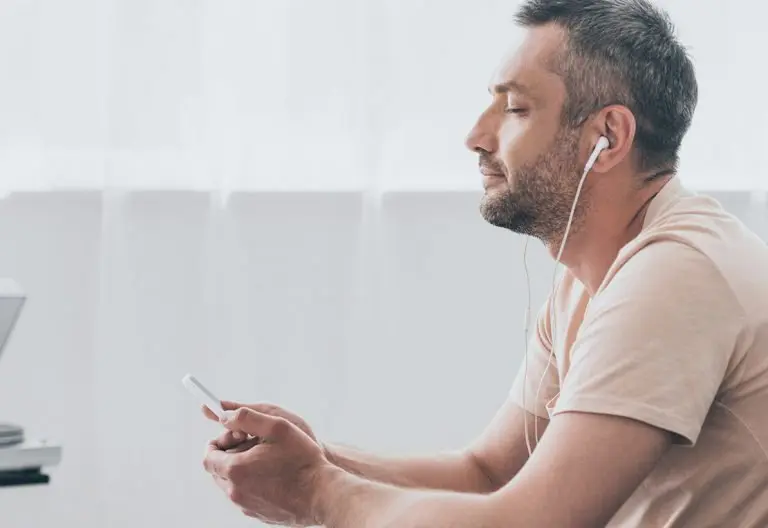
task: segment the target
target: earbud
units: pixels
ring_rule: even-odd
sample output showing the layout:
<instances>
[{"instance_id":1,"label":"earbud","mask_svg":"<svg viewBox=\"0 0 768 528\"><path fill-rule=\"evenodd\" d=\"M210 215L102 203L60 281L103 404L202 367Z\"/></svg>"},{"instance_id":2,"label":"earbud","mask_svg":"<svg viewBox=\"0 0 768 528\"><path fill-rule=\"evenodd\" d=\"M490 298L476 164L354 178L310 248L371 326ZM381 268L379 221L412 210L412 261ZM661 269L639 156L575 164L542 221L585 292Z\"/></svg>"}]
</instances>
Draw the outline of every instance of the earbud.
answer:
<instances>
[{"instance_id":1,"label":"earbud","mask_svg":"<svg viewBox=\"0 0 768 528\"><path fill-rule=\"evenodd\" d=\"M599 139L597 144L595 148L601 151L606 148L610 146L610 144L608 138L602 135Z\"/></svg>"},{"instance_id":2,"label":"earbud","mask_svg":"<svg viewBox=\"0 0 768 528\"><path fill-rule=\"evenodd\" d=\"M597 159L602 151L610 146L609 140L605 136L601 136L598 141L589 158L585 167L585 172L589 172L592 168Z\"/></svg>"}]
</instances>

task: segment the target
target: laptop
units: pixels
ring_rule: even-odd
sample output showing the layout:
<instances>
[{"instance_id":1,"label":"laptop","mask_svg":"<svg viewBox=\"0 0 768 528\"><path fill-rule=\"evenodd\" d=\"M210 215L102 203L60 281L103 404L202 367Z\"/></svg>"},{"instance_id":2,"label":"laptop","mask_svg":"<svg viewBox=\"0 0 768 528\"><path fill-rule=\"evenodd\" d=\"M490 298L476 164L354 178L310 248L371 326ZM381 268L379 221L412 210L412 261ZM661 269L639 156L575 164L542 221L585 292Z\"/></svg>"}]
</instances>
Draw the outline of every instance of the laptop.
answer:
<instances>
[{"instance_id":1,"label":"laptop","mask_svg":"<svg viewBox=\"0 0 768 528\"><path fill-rule=\"evenodd\" d=\"M57 465L61 457L61 447L43 440L31 441L25 438L23 428L17 425L0 422L0 487L48 483L49 477L41 472L42 467ZM0 278L0 362L26 301L26 296L17 282L11 279Z\"/></svg>"},{"instance_id":2,"label":"laptop","mask_svg":"<svg viewBox=\"0 0 768 528\"><path fill-rule=\"evenodd\" d=\"M26 297L21 288L14 280L6 278L0 278L0 360L18 320L26 300ZM0 447L21 443L24 439L22 428L16 425L0 422Z\"/></svg>"}]
</instances>

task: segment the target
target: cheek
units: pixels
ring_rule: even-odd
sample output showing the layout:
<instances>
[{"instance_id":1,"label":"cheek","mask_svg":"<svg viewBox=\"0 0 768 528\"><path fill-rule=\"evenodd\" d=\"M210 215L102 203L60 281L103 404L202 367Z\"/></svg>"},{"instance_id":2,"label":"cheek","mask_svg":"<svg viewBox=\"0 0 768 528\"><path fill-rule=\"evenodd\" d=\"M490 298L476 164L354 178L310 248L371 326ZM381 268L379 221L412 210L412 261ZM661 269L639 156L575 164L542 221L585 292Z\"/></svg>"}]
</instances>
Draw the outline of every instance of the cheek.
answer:
<instances>
[{"instance_id":1,"label":"cheek","mask_svg":"<svg viewBox=\"0 0 768 528\"><path fill-rule=\"evenodd\" d=\"M557 141L559 129L557 121L548 116L539 113L535 113L526 117L510 116L500 129L498 155L507 167L510 173L522 168L535 166L543 156L552 151L556 146L552 143Z\"/></svg>"},{"instance_id":2,"label":"cheek","mask_svg":"<svg viewBox=\"0 0 768 528\"><path fill-rule=\"evenodd\" d=\"M500 159L506 166L509 172L513 173L515 169L528 164L531 160L535 159L537 146L530 128L513 116L509 120L500 130L498 155Z\"/></svg>"}]
</instances>

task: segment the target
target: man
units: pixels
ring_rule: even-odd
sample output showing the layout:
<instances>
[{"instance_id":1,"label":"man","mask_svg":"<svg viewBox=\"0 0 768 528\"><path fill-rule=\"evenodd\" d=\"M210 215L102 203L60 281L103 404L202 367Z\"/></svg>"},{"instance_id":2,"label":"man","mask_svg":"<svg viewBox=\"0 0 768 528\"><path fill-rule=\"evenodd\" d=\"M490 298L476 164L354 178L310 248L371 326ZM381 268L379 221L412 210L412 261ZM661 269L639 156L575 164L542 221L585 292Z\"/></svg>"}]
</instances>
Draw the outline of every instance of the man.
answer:
<instances>
[{"instance_id":1,"label":"man","mask_svg":"<svg viewBox=\"0 0 768 528\"><path fill-rule=\"evenodd\" d=\"M676 176L679 145L690 124L698 96L694 70L665 16L643 0L528 0L516 17L527 32L524 42L500 67L491 86L491 101L467 139L467 146L479 155L485 193L480 210L489 223L541 239L555 257L565 242L561 260L567 270L540 313L526 363L514 384L509 399L477 441L460 453L410 460L389 460L333 446L322 447L303 420L278 407L226 403L235 414L224 422L229 431L210 444L204 465L228 496L248 514L273 523L343 527L508 527L681 526L768 527L768 248L713 200L686 191ZM589 172L571 215L586 161L602 136L609 140Z\"/></svg>"}]
</instances>

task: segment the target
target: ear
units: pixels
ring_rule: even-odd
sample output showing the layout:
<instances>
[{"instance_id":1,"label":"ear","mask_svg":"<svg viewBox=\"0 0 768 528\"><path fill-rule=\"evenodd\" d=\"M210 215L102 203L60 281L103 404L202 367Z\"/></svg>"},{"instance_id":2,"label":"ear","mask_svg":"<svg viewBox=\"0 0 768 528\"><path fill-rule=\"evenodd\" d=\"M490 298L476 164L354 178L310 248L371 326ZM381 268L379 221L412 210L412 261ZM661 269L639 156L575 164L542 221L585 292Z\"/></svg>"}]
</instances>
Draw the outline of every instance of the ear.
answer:
<instances>
[{"instance_id":1,"label":"ear","mask_svg":"<svg viewBox=\"0 0 768 528\"><path fill-rule=\"evenodd\" d=\"M636 121L634 115L627 107L619 105L611 105L602 109L590 123L590 132L589 137L595 139L589 149L593 149L601 135L607 137L609 141L609 147L604 149L593 166L592 171L599 173L606 173L629 158L633 147L636 129Z\"/></svg>"}]
</instances>

